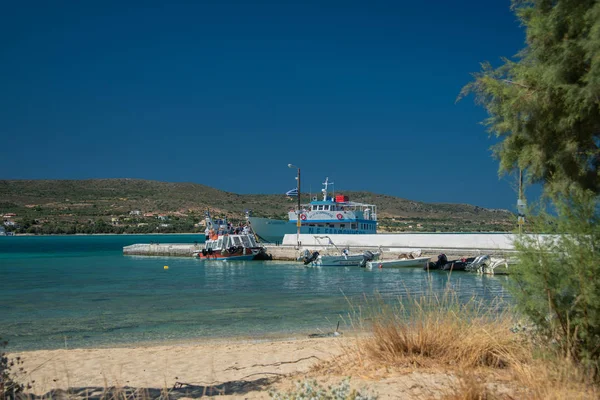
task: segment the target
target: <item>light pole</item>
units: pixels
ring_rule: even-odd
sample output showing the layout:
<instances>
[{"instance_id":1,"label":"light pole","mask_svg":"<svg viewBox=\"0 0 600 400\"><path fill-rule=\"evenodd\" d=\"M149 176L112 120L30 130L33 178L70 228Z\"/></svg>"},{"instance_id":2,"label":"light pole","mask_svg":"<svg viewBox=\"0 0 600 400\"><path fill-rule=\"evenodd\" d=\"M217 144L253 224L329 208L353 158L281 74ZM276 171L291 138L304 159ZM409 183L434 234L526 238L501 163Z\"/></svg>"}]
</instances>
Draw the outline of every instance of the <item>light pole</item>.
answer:
<instances>
[{"instance_id":1,"label":"light pole","mask_svg":"<svg viewBox=\"0 0 600 400\"><path fill-rule=\"evenodd\" d=\"M300 234L301 220L300 216L301 212L301 202L300 198L301 194L300 168L292 164L288 164L288 168L296 168L297 170L297 197L298 201L297 206L297 244L299 250L300 248Z\"/></svg>"}]
</instances>

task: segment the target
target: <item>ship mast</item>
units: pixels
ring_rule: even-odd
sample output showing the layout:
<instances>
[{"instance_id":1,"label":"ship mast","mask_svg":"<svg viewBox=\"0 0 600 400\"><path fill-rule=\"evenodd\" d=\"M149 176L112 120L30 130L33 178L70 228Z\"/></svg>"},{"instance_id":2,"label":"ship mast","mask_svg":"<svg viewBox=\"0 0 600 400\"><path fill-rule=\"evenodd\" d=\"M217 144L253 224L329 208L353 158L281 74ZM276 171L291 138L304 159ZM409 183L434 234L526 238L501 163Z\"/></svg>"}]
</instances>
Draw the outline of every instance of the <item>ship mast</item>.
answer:
<instances>
[{"instance_id":1,"label":"ship mast","mask_svg":"<svg viewBox=\"0 0 600 400\"><path fill-rule=\"evenodd\" d=\"M328 177L326 177L326 181L323 183L321 183L325 186L323 190L322 188L323 197L323 201L327 201L327 190L329 185L333 185L335 183L333 182L328 182Z\"/></svg>"}]
</instances>

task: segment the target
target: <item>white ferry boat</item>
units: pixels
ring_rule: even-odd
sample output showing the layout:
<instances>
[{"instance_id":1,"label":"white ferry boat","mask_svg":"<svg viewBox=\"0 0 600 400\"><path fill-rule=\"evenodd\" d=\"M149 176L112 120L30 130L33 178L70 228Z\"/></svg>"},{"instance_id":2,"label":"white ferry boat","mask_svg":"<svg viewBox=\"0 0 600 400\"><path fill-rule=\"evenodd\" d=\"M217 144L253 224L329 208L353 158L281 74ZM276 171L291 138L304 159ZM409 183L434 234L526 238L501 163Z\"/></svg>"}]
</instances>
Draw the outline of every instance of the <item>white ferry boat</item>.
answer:
<instances>
[{"instance_id":1,"label":"white ferry boat","mask_svg":"<svg viewBox=\"0 0 600 400\"><path fill-rule=\"evenodd\" d=\"M255 239L248 227L235 227L224 219L213 221L208 210L206 214L205 248L195 253L195 256L203 260L249 260L260 259L262 260L271 259L270 255L266 254L265 250L261 245L256 243Z\"/></svg>"},{"instance_id":2,"label":"white ferry boat","mask_svg":"<svg viewBox=\"0 0 600 400\"><path fill-rule=\"evenodd\" d=\"M263 241L271 243L278 243L282 242L284 235L297 233L297 222L299 217L301 222L300 233L305 234L375 234L377 227L377 210L375 205L352 202L347 196L339 194L334 197L328 197L328 188L330 184L327 177L324 183L323 198L319 201L316 196L309 204L301 206L300 210L289 210L288 215L288 221L248 216L248 220L254 233Z\"/></svg>"}]
</instances>

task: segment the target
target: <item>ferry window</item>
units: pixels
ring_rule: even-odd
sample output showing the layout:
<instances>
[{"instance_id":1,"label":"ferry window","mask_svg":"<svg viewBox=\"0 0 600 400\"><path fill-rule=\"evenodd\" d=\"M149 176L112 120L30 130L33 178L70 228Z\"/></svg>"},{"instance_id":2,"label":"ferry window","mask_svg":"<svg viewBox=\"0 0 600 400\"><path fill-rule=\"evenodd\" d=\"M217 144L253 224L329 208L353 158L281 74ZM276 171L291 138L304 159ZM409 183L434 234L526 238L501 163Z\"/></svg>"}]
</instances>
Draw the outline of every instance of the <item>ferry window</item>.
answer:
<instances>
[{"instance_id":1,"label":"ferry window","mask_svg":"<svg viewBox=\"0 0 600 400\"><path fill-rule=\"evenodd\" d=\"M351 224L351 229L357 229L357 224Z\"/></svg>"},{"instance_id":2,"label":"ferry window","mask_svg":"<svg viewBox=\"0 0 600 400\"><path fill-rule=\"evenodd\" d=\"M345 224L340 224L340 228L344 229L345 228Z\"/></svg>"},{"instance_id":3,"label":"ferry window","mask_svg":"<svg viewBox=\"0 0 600 400\"><path fill-rule=\"evenodd\" d=\"M223 240L222 238L219 238L217 243L216 248L218 249L222 248L222 244Z\"/></svg>"},{"instance_id":4,"label":"ferry window","mask_svg":"<svg viewBox=\"0 0 600 400\"><path fill-rule=\"evenodd\" d=\"M334 228L334 224L330 224L328 225L330 228Z\"/></svg>"},{"instance_id":5,"label":"ferry window","mask_svg":"<svg viewBox=\"0 0 600 400\"><path fill-rule=\"evenodd\" d=\"M324 210L328 211L329 209L329 205L325 205L324 208Z\"/></svg>"},{"instance_id":6,"label":"ferry window","mask_svg":"<svg viewBox=\"0 0 600 400\"><path fill-rule=\"evenodd\" d=\"M257 247L257 245L254 239L254 237L250 236L248 236L249 242L250 240L251 247Z\"/></svg>"},{"instance_id":7,"label":"ferry window","mask_svg":"<svg viewBox=\"0 0 600 400\"><path fill-rule=\"evenodd\" d=\"M239 246L242 244L240 237L236 236L234 236L233 238L232 236L233 243L234 245Z\"/></svg>"},{"instance_id":8,"label":"ferry window","mask_svg":"<svg viewBox=\"0 0 600 400\"><path fill-rule=\"evenodd\" d=\"M323 206L321 205L319 205L318 208L318 210L323 210Z\"/></svg>"},{"instance_id":9,"label":"ferry window","mask_svg":"<svg viewBox=\"0 0 600 400\"><path fill-rule=\"evenodd\" d=\"M324 225L323 224L319 224L316 226L320 227L324 227Z\"/></svg>"},{"instance_id":10,"label":"ferry window","mask_svg":"<svg viewBox=\"0 0 600 400\"><path fill-rule=\"evenodd\" d=\"M251 247L250 244L250 242L247 236L242 236L242 239L241 237L244 246L247 247Z\"/></svg>"},{"instance_id":11,"label":"ferry window","mask_svg":"<svg viewBox=\"0 0 600 400\"><path fill-rule=\"evenodd\" d=\"M310 224L307 226L313 227L316 225L314 224Z\"/></svg>"},{"instance_id":12,"label":"ferry window","mask_svg":"<svg viewBox=\"0 0 600 400\"><path fill-rule=\"evenodd\" d=\"M313 211L317 210L317 206L315 205L313 205L312 208Z\"/></svg>"}]
</instances>

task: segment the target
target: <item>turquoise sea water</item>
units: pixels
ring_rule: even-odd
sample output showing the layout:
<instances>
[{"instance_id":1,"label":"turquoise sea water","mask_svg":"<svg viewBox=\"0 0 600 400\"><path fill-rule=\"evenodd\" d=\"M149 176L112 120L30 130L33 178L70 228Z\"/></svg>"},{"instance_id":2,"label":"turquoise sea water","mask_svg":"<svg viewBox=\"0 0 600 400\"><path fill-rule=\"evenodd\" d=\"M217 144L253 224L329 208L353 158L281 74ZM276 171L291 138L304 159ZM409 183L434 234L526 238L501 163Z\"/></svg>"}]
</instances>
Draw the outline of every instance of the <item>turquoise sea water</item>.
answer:
<instances>
[{"instance_id":1,"label":"turquoise sea water","mask_svg":"<svg viewBox=\"0 0 600 400\"><path fill-rule=\"evenodd\" d=\"M308 333L334 330L340 315L347 316L352 304L357 306L377 294L386 300L392 301L409 290L412 294L425 293L429 285L441 293L450 279L464 300L477 296L488 300L509 297L502 285L503 277L478 276L474 274L454 273L450 278L446 272L435 271L429 274L419 268L369 270L357 268L306 268L300 263L268 261L264 262L220 262L206 263L190 258L146 257L122 256L122 247L134 243L162 242L180 243L203 242L203 235L108 235L90 236L0 237L0 337L10 340L9 350L23 350L124 345L138 342L175 341L203 338L240 337L258 339L277 337L301 337Z\"/></svg>"}]
</instances>

